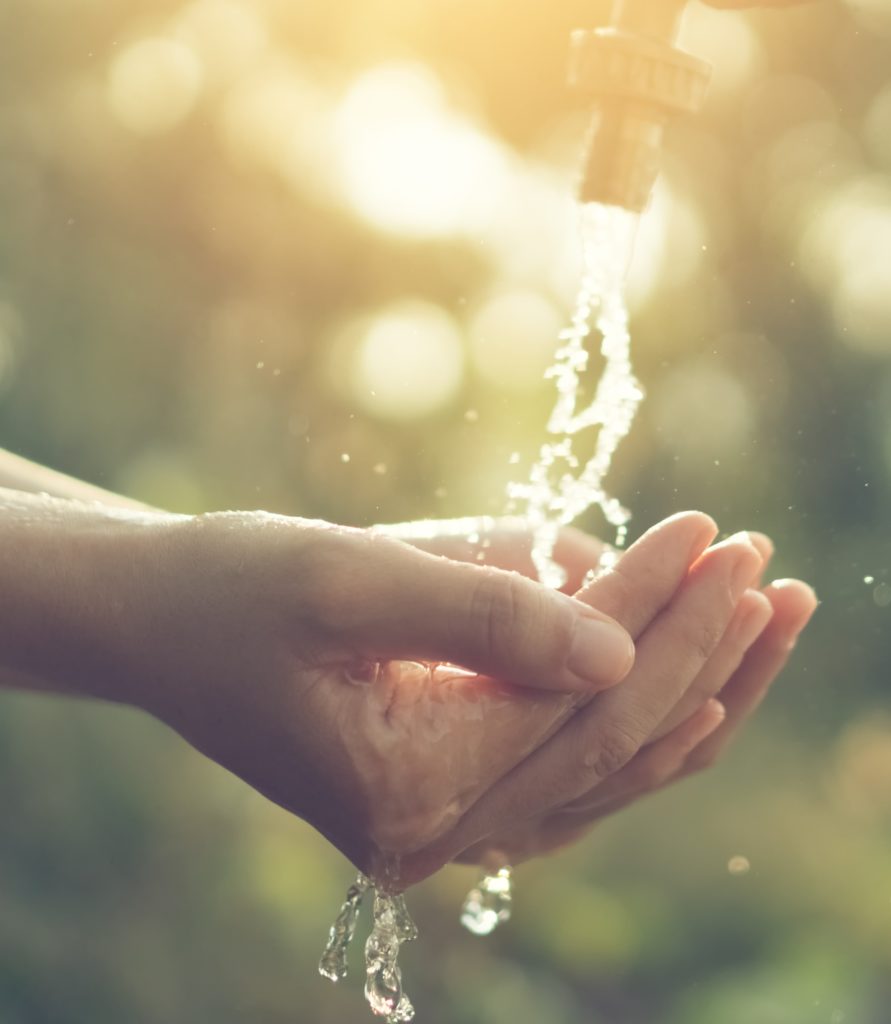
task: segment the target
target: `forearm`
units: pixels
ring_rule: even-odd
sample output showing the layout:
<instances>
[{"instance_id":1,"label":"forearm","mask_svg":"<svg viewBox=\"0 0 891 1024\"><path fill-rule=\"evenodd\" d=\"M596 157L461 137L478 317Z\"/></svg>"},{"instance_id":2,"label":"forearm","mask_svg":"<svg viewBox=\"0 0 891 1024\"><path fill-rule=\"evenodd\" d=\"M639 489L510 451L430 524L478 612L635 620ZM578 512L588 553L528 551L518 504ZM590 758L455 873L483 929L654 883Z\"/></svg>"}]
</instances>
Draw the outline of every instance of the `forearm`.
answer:
<instances>
[{"instance_id":1,"label":"forearm","mask_svg":"<svg viewBox=\"0 0 891 1024\"><path fill-rule=\"evenodd\" d=\"M154 522L154 514L103 507L0 488L0 671L0 686L95 696L125 702L133 701L126 679L117 671L116 656L129 619L124 594L137 593L146 544L143 538Z\"/></svg>"},{"instance_id":2,"label":"forearm","mask_svg":"<svg viewBox=\"0 0 891 1024\"><path fill-rule=\"evenodd\" d=\"M35 494L47 494L54 497L92 503L99 502L114 508L140 510L150 508L137 501L103 489L17 456L0 448L0 487Z\"/></svg>"}]
</instances>

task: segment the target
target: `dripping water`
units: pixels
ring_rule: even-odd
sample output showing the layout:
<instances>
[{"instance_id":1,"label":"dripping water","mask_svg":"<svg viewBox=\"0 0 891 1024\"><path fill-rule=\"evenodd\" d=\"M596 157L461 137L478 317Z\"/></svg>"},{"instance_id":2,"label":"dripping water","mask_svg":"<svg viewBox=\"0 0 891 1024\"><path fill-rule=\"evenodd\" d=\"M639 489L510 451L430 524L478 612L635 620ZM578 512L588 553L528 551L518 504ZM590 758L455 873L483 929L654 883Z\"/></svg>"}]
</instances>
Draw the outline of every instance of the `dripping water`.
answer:
<instances>
[{"instance_id":1,"label":"dripping water","mask_svg":"<svg viewBox=\"0 0 891 1024\"><path fill-rule=\"evenodd\" d=\"M486 873L477 886L468 893L463 906L461 916L461 924L473 934L480 936L489 935L501 924L509 920L511 915L512 887L512 873L510 867L504 866L494 874Z\"/></svg>"},{"instance_id":2,"label":"dripping water","mask_svg":"<svg viewBox=\"0 0 891 1024\"><path fill-rule=\"evenodd\" d=\"M329 931L329 938L319 964L319 973L333 982L342 981L347 975L347 958L350 945L354 938L361 905L367 893L372 893L372 929L365 943L365 996L373 1013L386 1018L387 1024L403 1024L414 1019L414 1007L403 989L401 969L398 964L400 945L417 938L418 932L408 910L403 894L390 892L360 873L348 890L342 907Z\"/></svg>"}]
</instances>

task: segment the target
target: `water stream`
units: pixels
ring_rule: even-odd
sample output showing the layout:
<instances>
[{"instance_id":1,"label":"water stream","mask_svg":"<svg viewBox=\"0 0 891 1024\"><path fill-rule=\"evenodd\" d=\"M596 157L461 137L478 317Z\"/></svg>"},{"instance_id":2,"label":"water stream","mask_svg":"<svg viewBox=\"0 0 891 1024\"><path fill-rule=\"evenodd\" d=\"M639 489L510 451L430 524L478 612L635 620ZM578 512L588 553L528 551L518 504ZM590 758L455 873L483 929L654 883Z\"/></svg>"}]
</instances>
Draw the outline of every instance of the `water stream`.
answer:
<instances>
[{"instance_id":1,"label":"water stream","mask_svg":"<svg viewBox=\"0 0 891 1024\"><path fill-rule=\"evenodd\" d=\"M582 280L570 326L562 333L554 364L545 376L556 381L557 399L547 425L548 436L526 482L510 484L507 495L534 531L533 559L541 582L558 589L565 581L565 573L551 558L560 528L571 523L593 506L599 506L608 524L615 528L617 546L624 544L630 513L606 491L605 482L619 443L628 435L644 393L632 370L625 284L636 232L637 216L620 208L589 204L581 208L582 254ZM594 330L599 334L603 368L591 403L580 409L579 392L591 358L589 340ZM594 453L582 468L572 442L582 431L598 429Z\"/></svg>"}]
</instances>

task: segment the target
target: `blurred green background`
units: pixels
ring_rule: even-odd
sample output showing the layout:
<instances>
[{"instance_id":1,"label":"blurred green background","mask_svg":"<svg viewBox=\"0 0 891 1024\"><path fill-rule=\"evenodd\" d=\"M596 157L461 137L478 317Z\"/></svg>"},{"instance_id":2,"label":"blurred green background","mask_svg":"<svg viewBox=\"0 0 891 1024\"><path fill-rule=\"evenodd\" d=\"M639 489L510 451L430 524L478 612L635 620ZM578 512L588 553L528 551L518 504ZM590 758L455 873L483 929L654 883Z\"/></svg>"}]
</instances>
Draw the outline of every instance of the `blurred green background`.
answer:
<instances>
[{"instance_id":1,"label":"blurred green background","mask_svg":"<svg viewBox=\"0 0 891 1024\"><path fill-rule=\"evenodd\" d=\"M501 511L508 479L522 477L538 449L552 393L542 377L571 304L579 264L571 192L586 115L563 90L567 32L603 17L594 0L337 0L2 0L0 33L0 442L20 454L177 511L253 506L356 524ZM424 1024L886 1024L891 1017L891 719L884 717L891 636L891 14L886 0L825 1L790 12L750 15L692 9L684 45L717 64L707 113L672 127L666 173L642 227L632 278L635 365L650 395L611 476L612 489L635 511L634 532L678 508L703 507L728 531L748 526L770 531L779 543L778 572L813 581L824 603L789 672L731 757L711 773L605 823L575 850L519 871L515 921L487 942L461 932L456 912L473 873L453 868L411 894L423 939L405 952L407 982ZM316 960L351 870L324 842L146 718L114 708L5 695L0 716L0 1023L38 1024L363 1022L367 1015L356 977L336 991L316 976Z\"/></svg>"}]
</instances>

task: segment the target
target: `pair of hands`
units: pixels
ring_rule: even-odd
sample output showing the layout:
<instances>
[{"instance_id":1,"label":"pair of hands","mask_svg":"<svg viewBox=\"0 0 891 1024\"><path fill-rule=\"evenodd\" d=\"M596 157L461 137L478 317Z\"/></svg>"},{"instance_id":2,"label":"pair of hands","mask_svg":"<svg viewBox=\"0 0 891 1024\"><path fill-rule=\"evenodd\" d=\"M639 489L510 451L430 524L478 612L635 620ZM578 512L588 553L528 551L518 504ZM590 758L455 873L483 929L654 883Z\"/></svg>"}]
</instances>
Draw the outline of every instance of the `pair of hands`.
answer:
<instances>
[{"instance_id":1,"label":"pair of hands","mask_svg":"<svg viewBox=\"0 0 891 1024\"><path fill-rule=\"evenodd\" d=\"M581 584L602 553L599 543L575 530L563 531L555 556L568 572L571 597L533 583L529 534L509 520L411 526L361 531L258 513L227 513L193 518L157 516L94 535L88 546L91 570L104 581L103 632L107 637L96 692L142 706L178 730L189 742L271 799L311 823L365 872L410 886L453 859L517 862L575 839L603 815L713 760L769 687L816 605L811 589L793 580L760 587L772 546L764 536L743 534L711 547L717 528L707 516L686 512L653 528L593 583ZM593 639L573 648L587 626Z\"/></svg>"}]
</instances>

